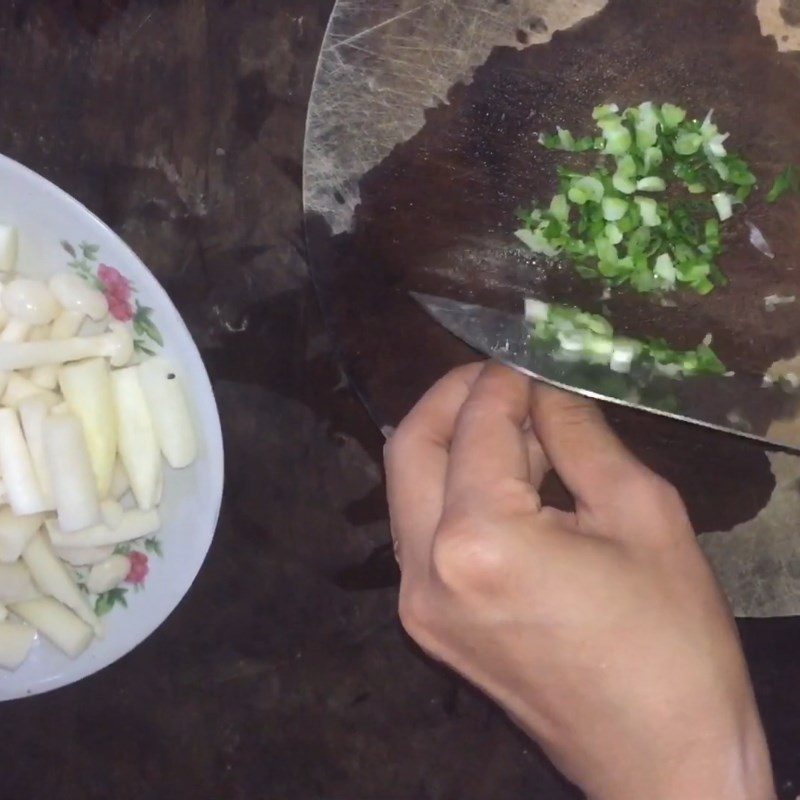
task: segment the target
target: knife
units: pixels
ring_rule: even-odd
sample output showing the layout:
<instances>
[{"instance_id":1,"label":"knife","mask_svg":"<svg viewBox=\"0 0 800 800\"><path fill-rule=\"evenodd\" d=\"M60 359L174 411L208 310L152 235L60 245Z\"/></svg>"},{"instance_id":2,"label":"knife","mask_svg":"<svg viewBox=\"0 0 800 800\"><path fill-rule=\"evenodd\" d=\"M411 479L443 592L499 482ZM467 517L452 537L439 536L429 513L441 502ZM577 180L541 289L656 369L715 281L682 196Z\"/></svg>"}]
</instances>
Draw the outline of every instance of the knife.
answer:
<instances>
[{"instance_id":1,"label":"knife","mask_svg":"<svg viewBox=\"0 0 800 800\"><path fill-rule=\"evenodd\" d=\"M605 365L566 360L550 347L544 346L533 337L533 328L524 316L442 297L412 292L413 296L438 323L479 352L546 383L590 397L638 409L791 449L800 450L800 392L787 389L784 381L764 386L763 376L739 373L722 376L696 376L675 378L648 371L614 372Z\"/></svg>"}]
</instances>

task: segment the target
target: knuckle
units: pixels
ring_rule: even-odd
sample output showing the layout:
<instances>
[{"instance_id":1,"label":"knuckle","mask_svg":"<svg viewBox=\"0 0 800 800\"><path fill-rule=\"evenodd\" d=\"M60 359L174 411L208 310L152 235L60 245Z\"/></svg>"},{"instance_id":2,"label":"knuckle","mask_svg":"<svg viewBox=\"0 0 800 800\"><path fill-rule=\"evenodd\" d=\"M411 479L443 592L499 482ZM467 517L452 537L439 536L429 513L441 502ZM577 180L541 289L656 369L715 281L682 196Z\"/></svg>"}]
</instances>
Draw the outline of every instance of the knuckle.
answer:
<instances>
[{"instance_id":1,"label":"knuckle","mask_svg":"<svg viewBox=\"0 0 800 800\"><path fill-rule=\"evenodd\" d=\"M659 475L648 470L640 478L641 483L639 489L644 497L648 498L651 502L660 506L675 506L682 505L682 501L676 488L668 481Z\"/></svg>"},{"instance_id":2,"label":"knuckle","mask_svg":"<svg viewBox=\"0 0 800 800\"><path fill-rule=\"evenodd\" d=\"M650 510L653 519L662 520L670 525L678 521L684 521L687 517L685 506L679 493L672 483L653 472L645 469L635 480L629 488L638 501Z\"/></svg>"},{"instance_id":3,"label":"knuckle","mask_svg":"<svg viewBox=\"0 0 800 800\"><path fill-rule=\"evenodd\" d=\"M529 483L524 483L516 478L499 481L488 487L483 487L481 501L486 507L500 509L510 518L528 518L539 513L542 505L538 494Z\"/></svg>"},{"instance_id":4,"label":"knuckle","mask_svg":"<svg viewBox=\"0 0 800 800\"><path fill-rule=\"evenodd\" d=\"M469 424L481 423L491 417L496 416L497 408L490 409L482 398L471 395L464 401L459 413L459 417L462 424L466 423Z\"/></svg>"},{"instance_id":5,"label":"knuckle","mask_svg":"<svg viewBox=\"0 0 800 800\"><path fill-rule=\"evenodd\" d=\"M503 581L507 571L506 555L502 540L487 535L470 519L446 522L440 529L434 542L432 558L434 568L440 581L451 591L462 594L479 593L489 593L498 589Z\"/></svg>"}]
</instances>

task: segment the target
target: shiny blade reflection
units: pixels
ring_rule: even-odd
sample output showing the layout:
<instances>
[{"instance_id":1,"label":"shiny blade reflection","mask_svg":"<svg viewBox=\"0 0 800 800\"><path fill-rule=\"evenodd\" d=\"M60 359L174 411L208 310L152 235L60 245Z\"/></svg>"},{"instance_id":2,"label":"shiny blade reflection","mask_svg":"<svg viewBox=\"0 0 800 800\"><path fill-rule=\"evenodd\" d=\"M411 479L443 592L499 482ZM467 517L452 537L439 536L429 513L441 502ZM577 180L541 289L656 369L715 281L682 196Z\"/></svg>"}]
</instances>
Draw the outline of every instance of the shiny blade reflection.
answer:
<instances>
[{"instance_id":1,"label":"shiny blade reflection","mask_svg":"<svg viewBox=\"0 0 800 800\"><path fill-rule=\"evenodd\" d=\"M437 322L479 352L550 384L596 398L800 451L800 394L789 392L777 385L766 387L762 385L762 376L739 374L730 377L702 376L673 379L649 372L622 374L611 371L608 367L554 357L553 349L531 338L531 328L523 316L432 295L412 293L414 297Z\"/></svg>"}]
</instances>

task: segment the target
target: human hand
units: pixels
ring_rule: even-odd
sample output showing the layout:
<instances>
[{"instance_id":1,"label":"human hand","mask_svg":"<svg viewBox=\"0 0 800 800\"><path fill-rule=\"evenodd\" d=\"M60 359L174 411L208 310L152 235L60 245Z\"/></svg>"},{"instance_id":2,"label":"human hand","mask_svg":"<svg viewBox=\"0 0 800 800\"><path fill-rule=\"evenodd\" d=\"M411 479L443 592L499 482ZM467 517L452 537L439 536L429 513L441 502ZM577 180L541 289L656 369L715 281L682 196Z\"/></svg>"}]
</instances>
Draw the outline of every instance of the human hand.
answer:
<instances>
[{"instance_id":1,"label":"human hand","mask_svg":"<svg viewBox=\"0 0 800 800\"><path fill-rule=\"evenodd\" d=\"M453 668L492 697L543 748L555 765L594 800L673 800L760 800L775 797L764 736L732 615L697 544L683 505L675 489L636 460L613 434L594 403L534 382L502 366L477 364L455 370L433 387L410 413L386 445L386 463L390 512L401 571L400 614L404 627L426 652ZM538 489L551 464L575 498L575 514L541 507Z\"/></svg>"}]
</instances>

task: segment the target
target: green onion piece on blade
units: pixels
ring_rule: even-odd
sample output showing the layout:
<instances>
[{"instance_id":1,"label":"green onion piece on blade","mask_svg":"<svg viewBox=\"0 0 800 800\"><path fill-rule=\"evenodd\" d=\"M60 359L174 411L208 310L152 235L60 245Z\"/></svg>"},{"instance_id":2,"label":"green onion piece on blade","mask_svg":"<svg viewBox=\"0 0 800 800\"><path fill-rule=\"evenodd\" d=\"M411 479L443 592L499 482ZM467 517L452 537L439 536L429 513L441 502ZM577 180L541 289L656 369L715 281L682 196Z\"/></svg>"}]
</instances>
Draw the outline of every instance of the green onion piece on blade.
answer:
<instances>
[{"instance_id":1,"label":"green onion piece on blade","mask_svg":"<svg viewBox=\"0 0 800 800\"><path fill-rule=\"evenodd\" d=\"M649 371L674 379L698 375L723 375L726 371L725 366L711 348L709 335L695 350L677 351L662 339L641 340L616 336L613 327L604 317L586 312L574 307L546 303L529 297L525 302L525 317L531 328L531 341L546 345L555 359L560 360L606 366L613 372L627 373L635 369ZM669 256L663 255L658 258L661 265L667 265Z\"/></svg>"}]
</instances>

